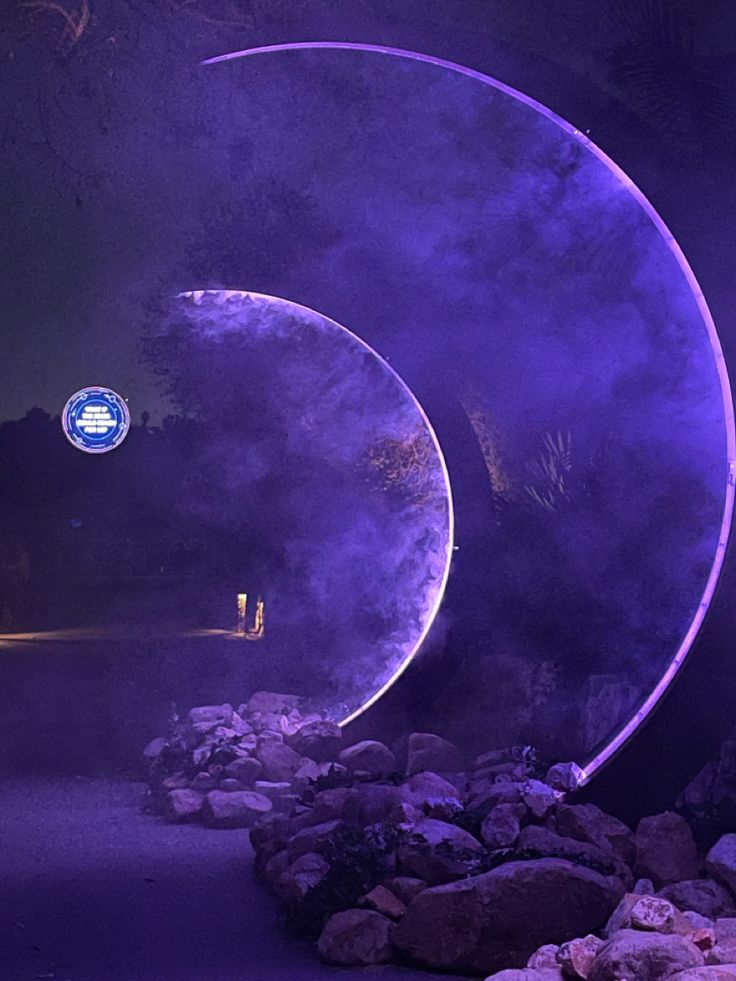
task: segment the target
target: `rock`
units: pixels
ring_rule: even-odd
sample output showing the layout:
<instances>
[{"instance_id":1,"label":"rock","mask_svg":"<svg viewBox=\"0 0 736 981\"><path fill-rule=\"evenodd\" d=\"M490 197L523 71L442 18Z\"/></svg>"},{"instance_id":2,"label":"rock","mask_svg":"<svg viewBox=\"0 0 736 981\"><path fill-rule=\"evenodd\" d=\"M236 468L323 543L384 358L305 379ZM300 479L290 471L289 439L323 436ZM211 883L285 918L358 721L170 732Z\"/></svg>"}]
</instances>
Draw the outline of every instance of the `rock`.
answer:
<instances>
[{"instance_id":1,"label":"rock","mask_svg":"<svg viewBox=\"0 0 736 981\"><path fill-rule=\"evenodd\" d=\"M467 809L481 818L485 817L490 810L502 803L522 803L522 790L520 784L508 782L489 784L471 784L471 791Z\"/></svg>"},{"instance_id":2,"label":"rock","mask_svg":"<svg viewBox=\"0 0 736 981\"><path fill-rule=\"evenodd\" d=\"M627 825L603 811L594 804L563 804L559 805L555 813L555 826L558 834L594 844L602 848L609 848L626 864L633 865L636 853L634 834Z\"/></svg>"},{"instance_id":3,"label":"rock","mask_svg":"<svg viewBox=\"0 0 736 981\"><path fill-rule=\"evenodd\" d=\"M302 901L308 892L322 881L329 870L329 864L320 854L308 852L297 857L278 878L275 885L278 896L288 905L294 907Z\"/></svg>"},{"instance_id":4,"label":"rock","mask_svg":"<svg viewBox=\"0 0 736 981\"><path fill-rule=\"evenodd\" d=\"M697 848L690 827L684 819L672 811L641 819L636 832L636 851L635 874L649 878L659 887L683 880L691 880L698 876Z\"/></svg>"},{"instance_id":5,"label":"rock","mask_svg":"<svg viewBox=\"0 0 736 981\"><path fill-rule=\"evenodd\" d=\"M620 930L630 927L630 916L631 910L641 897L638 894L626 893L621 899L606 924L602 931L604 937L611 938Z\"/></svg>"},{"instance_id":6,"label":"rock","mask_svg":"<svg viewBox=\"0 0 736 981\"><path fill-rule=\"evenodd\" d=\"M560 949L559 945L555 944L545 944L538 948L529 958L526 966L530 968L545 968L550 969L559 967L557 956Z\"/></svg>"},{"instance_id":7,"label":"rock","mask_svg":"<svg viewBox=\"0 0 736 981\"><path fill-rule=\"evenodd\" d=\"M708 952L712 950L716 943L715 930L709 927L701 927L693 930L689 938L698 948L706 954L706 962L708 959Z\"/></svg>"},{"instance_id":8,"label":"rock","mask_svg":"<svg viewBox=\"0 0 736 981\"><path fill-rule=\"evenodd\" d=\"M564 975L573 978L588 979L597 953L604 942L594 935L590 934L583 938L576 938L565 943L560 947L558 955L558 962L562 969Z\"/></svg>"},{"instance_id":9,"label":"rock","mask_svg":"<svg viewBox=\"0 0 736 981\"><path fill-rule=\"evenodd\" d=\"M521 792L523 801L532 815L539 820L543 820L558 803L557 793L551 787L539 780L532 779L525 781Z\"/></svg>"},{"instance_id":10,"label":"rock","mask_svg":"<svg viewBox=\"0 0 736 981\"><path fill-rule=\"evenodd\" d=\"M201 706L190 709L187 720L190 730L197 735L203 735L213 730L219 726L229 726L233 716L233 706L227 703L222 705Z\"/></svg>"},{"instance_id":11,"label":"rock","mask_svg":"<svg viewBox=\"0 0 736 981\"><path fill-rule=\"evenodd\" d=\"M252 847L257 851L270 842L277 842L280 848L285 847L289 834L289 828L290 822L282 816L269 811L265 816L260 817L250 831L249 836Z\"/></svg>"},{"instance_id":12,"label":"rock","mask_svg":"<svg viewBox=\"0 0 736 981\"><path fill-rule=\"evenodd\" d=\"M521 829L521 822L527 812L526 805L521 804L499 804L490 811L483 820L481 828L481 836L484 842L492 849L510 848L517 842Z\"/></svg>"},{"instance_id":13,"label":"rock","mask_svg":"<svg viewBox=\"0 0 736 981\"><path fill-rule=\"evenodd\" d=\"M706 966L688 969L669 976L667 981L734 981L736 978L736 964L730 964L718 966Z\"/></svg>"},{"instance_id":14,"label":"rock","mask_svg":"<svg viewBox=\"0 0 736 981\"><path fill-rule=\"evenodd\" d=\"M294 709L299 709L303 703L303 699L297 695L277 693L265 691L258 691L251 696L244 711L240 711L240 715L252 715L256 713L264 714L269 713L276 715L288 715Z\"/></svg>"},{"instance_id":15,"label":"rock","mask_svg":"<svg viewBox=\"0 0 736 981\"><path fill-rule=\"evenodd\" d=\"M522 967L537 948L556 939L563 941L592 932L604 922L622 895L622 887L616 879L560 859L542 859L507 863L480 875L424 890L411 903L395 930L395 943L404 954L421 965L442 970L478 972L498 970L509 965Z\"/></svg>"},{"instance_id":16,"label":"rock","mask_svg":"<svg viewBox=\"0 0 736 981\"><path fill-rule=\"evenodd\" d=\"M423 771L410 777L402 786L407 801L428 816L441 820L450 820L463 809L455 787L438 775L430 771Z\"/></svg>"},{"instance_id":17,"label":"rock","mask_svg":"<svg viewBox=\"0 0 736 981\"><path fill-rule=\"evenodd\" d=\"M426 880L408 876L396 876L387 880L385 884L406 906L422 891L428 886Z\"/></svg>"},{"instance_id":18,"label":"rock","mask_svg":"<svg viewBox=\"0 0 736 981\"><path fill-rule=\"evenodd\" d=\"M284 716L278 713L268 712L255 712L249 718L249 720L254 732L258 736L275 741L284 742L284 730L288 725Z\"/></svg>"},{"instance_id":19,"label":"rock","mask_svg":"<svg viewBox=\"0 0 736 981\"><path fill-rule=\"evenodd\" d=\"M736 834L730 833L722 836L712 847L706 855L706 867L709 874L714 878L725 884L732 892L736 891ZM684 876L680 878L689 878Z\"/></svg>"},{"instance_id":20,"label":"rock","mask_svg":"<svg viewBox=\"0 0 736 981\"><path fill-rule=\"evenodd\" d=\"M659 981L687 968L700 967L703 963L703 954L687 937L676 934L667 935L624 929L604 944L598 953L589 976L590 981Z\"/></svg>"},{"instance_id":21,"label":"rock","mask_svg":"<svg viewBox=\"0 0 736 981\"><path fill-rule=\"evenodd\" d=\"M281 782L255 781L254 788L255 791L264 795L273 801L277 798L282 797L291 793L292 788L290 782Z\"/></svg>"},{"instance_id":22,"label":"rock","mask_svg":"<svg viewBox=\"0 0 736 981\"><path fill-rule=\"evenodd\" d=\"M409 820L421 819L422 814L407 801L404 792L400 787L376 784L364 784L351 789L345 801L344 810L345 819L359 826L381 822L401 824Z\"/></svg>"},{"instance_id":23,"label":"rock","mask_svg":"<svg viewBox=\"0 0 736 981\"><path fill-rule=\"evenodd\" d=\"M288 745L301 755L309 758L319 763L332 761L336 760L342 743L342 729L335 723L320 719L301 724L293 734L285 734L285 740Z\"/></svg>"},{"instance_id":24,"label":"rock","mask_svg":"<svg viewBox=\"0 0 736 981\"><path fill-rule=\"evenodd\" d=\"M263 765L259 760L247 756L240 757L227 764L224 769L226 777L238 780L242 784L246 786L252 786L260 776L263 770Z\"/></svg>"},{"instance_id":25,"label":"rock","mask_svg":"<svg viewBox=\"0 0 736 981\"><path fill-rule=\"evenodd\" d=\"M683 911L683 916L690 926L691 930L695 931L706 928L713 928L714 924L713 920L698 913L690 910Z\"/></svg>"},{"instance_id":26,"label":"rock","mask_svg":"<svg viewBox=\"0 0 736 981\"><path fill-rule=\"evenodd\" d=\"M263 877L271 886L275 887L278 879L288 868L292 863L291 858L286 850L284 849L277 852L267 861L263 867L262 873Z\"/></svg>"},{"instance_id":27,"label":"rock","mask_svg":"<svg viewBox=\"0 0 736 981\"><path fill-rule=\"evenodd\" d=\"M219 789L225 792L231 793L232 792L243 791L248 788L239 781L232 778L224 778L219 785Z\"/></svg>"},{"instance_id":28,"label":"rock","mask_svg":"<svg viewBox=\"0 0 736 981\"><path fill-rule=\"evenodd\" d=\"M289 839L287 847L290 853L295 856L309 852L315 852L321 854L329 848L333 841L334 837L344 826L344 822L337 820L333 820L309 827L302 830Z\"/></svg>"},{"instance_id":29,"label":"rock","mask_svg":"<svg viewBox=\"0 0 736 981\"><path fill-rule=\"evenodd\" d=\"M195 775L190 784L192 790L204 795L217 788L219 782L208 771L201 771Z\"/></svg>"},{"instance_id":30,"label":"rock","mask_svg":"<svg viewBox=\"0 0 736 981\"><path fill-rule=\"evenodd\" d=\"M358 966L388 963L392 959L393 947L391 940L391 921L375 911L362 909L350 909L334 914L327 922L318 941L318 950L323 960L330 964L342 966Z\"/></svg>"},{"instance_id":31,"label":"rock","mask_svg":"<svg viewBox=\"0 0 736 981\"><path fill-rule=\"evenodd\" d=\"M290 782L305 762L304 758L285 744L275 741L268 741L258 746L257 756L263 766L263 778L270 782Z\"/></svg>"},{"instance_id":32,"label":"rock","mask_svg":"<svg viewBox=\"0 0 736 981\"><path fill-rule=\"evenodd\" d=\"M671 884L660 890L657 895L670 901L681 910L688 910L696 912L711 919L736 915L736 905L732 896L728 890L718 882L712 879L694 879Z\"/></svg>"},{"instance_id":33,"label":"rock","mask_svg":"<svg viewBox=\"0 0 736 981\"><path fill-rule=\"evenodd\" d=\"M631 891L635 894L640 895L653 895L655 892L654 885L650 879L645 878L641 878L636 880L635 884Z\"/></svg>"},{"instance_id":34,"label":"rock","mask_svg":"<svg viewBox=\"0 0 736 981\"><path fill-rule=\"evenodd\" d=\"M457 747L447 740L435 734L414 732L409 736L408 747L407 774L411 775L426 770L435 772L452 771L459 772L464 770L465 764L462 755Z\"/></svg>"},{"instance_id":35,"label":"rock","mask_svg":"<svg viewBox=\"0 0 736 981\"><path fill-rule=\"evenodd\" d=\"M387 777L396 770L396 759L392 751L384 743L374 740L364 740L342 750L339 755L339 762L346 766L351 773L362 771L370 774L377 778Z\"/></svg>"},{"instance_id":36,"label":"rock","mask_svg":"<svg viewBox=\"0 0 736 981\"><path fill-rule=\"evenodd\" d=\"M294 787L300 790L304 790L321 779L331 776L337 777L347 775L347 769L340 764L331 762L317 763L309 759L305 759L301 766L294 774L292 780Z\"/></svg>"},{"instance_id":37,"label":"rock","mask_svg":"<svg viewBox=\"0 0 736 981\"><path fill-rule=\"evenodd\" d=\"M195 821L199 818L202 808L204 796L189 789L174 789L167 794L164 807L165 816L170 822L181 823Z\"/></svg>"},{"instance_id":38,"label":"rock","mask_svg":"<svg viewBox=\"0 0 736 981\"><path fill-rule=\"evenodd\" d=\"M189 788L190 781L188 776L182 772L179 772L167 778L162 781L161 787L164 792L167 792L178 789Z\"/></svg>"},{"instance_id":39,"label":"rock","mask_svg":"<svg viewBox=\"0 0 736 981\"><path fill-rule=\"evenodd\" d=\"M628 867L609 850L605 850L588 842L582 842L576 839L563 837L541 826L529 825L522 830L518 838L517 847L532 850L543 856L563 858L578 863L595 867L604 874L616 874L628 888L632 885L633 878Z\"/></svg>"},{"instance_id":40,"label":"rock","mask_svg":"<svg viewBox=\"0 0 736 981\"><path fill-rule=\"evenodd\" d=\"M559 967L549 968L527 968L517 969L505 969L486 978L486 981L563 981L563 973Z\"/></svg>"},{"instance_id":41,"label":"rock","mask_svg":"<svg viewBox=\"0 0 736 981\"><path fill-rule=\"evenodd\" d=\"M237 738L252 734L253 730L252 726L241 717L239 713L234 711L230 721L230 726Z\"/></svg>"},{"instance_id":42,"label":"rock","mask_svg":"<svg viewBox=\"0 0 736 981\"><path fill-rule=\"evenodd\" d=\"M272 802L274 810L285 815L291 815L294 810L299 804L299 798L293 794L284 794L286 795L276 796L272 798Z\"/></svg>"},{"instance_id":43,"label":"rock","mask_svg":"<svg viewBox=\"0 0 736 981\"><path fill-rule=\"evenodd\" d=\"M545 783L557 790L565 792L570 792L576 790L583 775L582 769L575 762L566 762L553 765L547 772L545 779Z\"/></svg>"},{"instance_id":44,"label":"rock","mask_svg":"<svg viewBox=\"0 0 736 981\"><path fill-rule=\"evenodd\" d=\"M711 964L721 964L736 963L736 918L730 917L718 917L714 925L714 943L706 954L706 963Z\"/></svg>"},{"instance_id":45,"label":"rock","mask_svg":"<svg viewBox=\"0 0 736 981\"><path fill-rule=\"evenodd\" d=\"M161 755L167 744L165 737L159 737L154 739L147 745L143 751L143 756L146 763L153 763Z\"/></svg>"},{"instance_id":46,"label":"rock","mask_svg":"<svg viewBox=\"0 0 736 981\"><path fill-rule=\"evenodd\" d=\"M657 931L663 933L671 933L675 931L676 909L668 900L653 896L643 896L632 906L629 919L632 928Z\"/></svg>"},{"instance_id":47,"label":"rock","mask_svg":"<svg viewBox=\"0 0 736 981\"><path fill-rule=\"evenodd\" d=\"M218 790L214 790L207 794L202 807L202 816L205 823L212 828L224 829L229 828L243 828L252 826L258 818L269 812L272 808L272 804L265 796L249 791L244 791L229 793Z\"/></svg>"},{"instance_id":48,"label":"rock","mask_svg":"<svg viewBox=\"0 0 736 981\"><path fill-rule=\"evenodd\" d=\"M446 883L477 871L477 862L483 851L482 846L472 835L455 825L434 819L424 818L412 827L410 840L399 845L397 856L400 872L424 879L433 884Z\"/></svg>"},{"instance_id":49,"label":"rock","mask_svg":"<svg viewBox=\"0 0 736 981\"><path fill-rule=\"evenodd\" d=\"M370 908L393 920L399 920L406 910L406 904L401 900L389 889L382 885L378 885L364 896L361 904Z\"/></svg>"},{"instance_id":50,"label":"rock","mask_svg":"<svg viewBox=\"0 0 736 981\"><path fill-rule=\"evenodd\" d=\"M473 770L485 769L490 766L511 763L515 762L512 750L508 748L501 748L488 751L476 757L472 765Z\"/></svg>"}]
</instances>

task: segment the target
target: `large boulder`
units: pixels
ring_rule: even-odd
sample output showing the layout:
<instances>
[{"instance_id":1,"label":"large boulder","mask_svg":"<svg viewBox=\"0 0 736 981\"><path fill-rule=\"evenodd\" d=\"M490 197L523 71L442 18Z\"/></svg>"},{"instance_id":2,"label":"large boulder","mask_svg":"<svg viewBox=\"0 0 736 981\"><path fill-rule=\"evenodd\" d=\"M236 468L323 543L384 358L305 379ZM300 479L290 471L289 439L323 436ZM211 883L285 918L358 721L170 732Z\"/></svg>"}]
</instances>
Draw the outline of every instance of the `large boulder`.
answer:
<instances>
[{"instance_id":1,"label":"large boulder","mask_svg":"<svg viewBox=\"0 0 736 981\"><path fill-rule=\"evenodd\" d=\"M252 757L246 756L242 756L232 761L225 766L224 772L226 777L238 780L242 784L249 787L253 785L255 781L259 779L263 771L263 764L258 760Z\"/></svg>"},{"instance_id":2,"label":"large boulder","mask_svg":"<svg viewBox=\"0 0 736 981\"><path fill-rule=\"evenodd\" d=\"M424 890L410 904L406 913L395 929L395 944L406 956L423 966L444 970L477 972L499 970L506 966L523 966L534 951L543 944L565 941L594 931L603 924L621 897L623 890L618 880L559 858L505 863L484 874Z\"/></svg>"},{"instance_id":3,"label":"large boulder","mask_svg":"<svg viewBox=\"0 0 736 981\"><path fill-rule=\"evenodd\" d=\"M456 825L429 818L418 821L411 830L409 839L398 847L398 863L401 873L421 878L433 884L446 883L477 871L477 864L484 848L471 834Z\"/></svg>"},{"instance_id":4,"label":"large boulder","mask_svg":"<svg viewBox=\"0 0 736 981\"><path fill-rule=\"evenodd\" d=\"M298 753L319 763L333 761L337 758L342 742L342 730L336 723L320 719L299 726L294 733L285 736L286 743Z\"/></svg>"},{"instance_id":5,"label":"large boulder","mask_svg":"<svg viewBox=\"0 0 736 981\"><path fill-rule=\"evenodd\" d=\"M375 740L364 740L342 750L339 755L339 760L342 765L346 766L351 773L365 773L377 779L389 776L396 770L396 759L394 753L382 742Z\"/></svg>"},{"instance_id":6,"label":"large boulder","mask_svg":"<svg viewBox=\"0 0 736 981\"><path fill-rule=\"evenodd\" d=\"M390 962L393 952L393 946L391 940L391 921L373 910L361 909L350 909L334 914L327 922L318 941L318 948L320 955L327 963L340 966L360 966Z\"/></svg>"},{"instance_id":7,"label":"large boulder","mask_svg":"<svg viewBox=\"0 0 736 981\"><path fill-rule=\"evenodd\" d=\"M669 900L682 911L688 910L696 912L711 919L736 915L736 904L732 895L723 885L712 879L705 878L684 881L671 884L662 888L656 895Z\"/></svg>"},{"instance_id":8,"label":"large boulder","mask_svg":"<svg viewBox=\"0 0 736 981\"><path fill-rule=\"evenodd\" d=\"M659 981L685 969L703 966L703 956L700 950L687 938L678 934L663 934L624 929L620 931L601 948L597 955L589 976L590 981Z\"/></svg>"},{"instance_id":9,"label":"large boulder","mask_svg":"<svg viewBox=\"0 0 736 981\"><path fill-rule=\"evenodd\" d=\"M451 742L435 734L415 732L409 735L408 744L407 774L411 775L425 770L429 770L439 774L444 771L453 772L460 772L464 770L465 764L463 757L459 749Z\"/></svg>"},{"instance_id":10,"label":"large boulder","mask_svg":"<svg viewBox=\"0 0 736 981\"><path fill-rule=\"evenodd\" d=\"M559 804L554 819L557 832L561 835L594 844L602 848L610 849L623 861L630 866L634 863L636 851L634 835L628 826L616 818L604 812L594 804Z\"/></svg>"},{"instance_id":11,"label":"large boulder","mask_svg":"<svg viewBox=\"0 0 736 981\"><path fill-rule=\"evenodd\" d=\"M639 823L636 833L636 854L635 875L650 878L658 888L682 880L690 880L698 877L698 865L697 848L690 827L681 816L671 811L644 818Z\"/></svg>"},{"instance_id":12,"label":"large boulder","mask_svg":"<svg viewBox=\"0 0 736 981\"><path fill-rule=\"evenodd\" d=\"M710 875L725 884L732 891L736 892L736 834L730 833L722 836L713 846L708 853L706 859L706 867Z\"/></svg>"},{"instance_id":13,"label":"large boulder","mask_svg":"<svg viewBox=\"0 0 736 981\"><path fill-rule=\"evenodd\" d=\"M271 801L263 795L251 791L225 792L218 790L214 790L207 795L202 806L202 816L204 823L213 828L221 829L250 827L260 818L271 811L272 807Z\"/></svg>"},{"instance_id":14,"label":"large boulder","mask_svg":"<svg viewBox=\"0 0 736 981\"><path fill-rule=\"evenodd\" d=\"M263 778L270 782L284 782L291 781L305 762L304 758L293 749L281 742L269 740L258 746L257 755L263 767Z\"/></svg>"}]
</instances>

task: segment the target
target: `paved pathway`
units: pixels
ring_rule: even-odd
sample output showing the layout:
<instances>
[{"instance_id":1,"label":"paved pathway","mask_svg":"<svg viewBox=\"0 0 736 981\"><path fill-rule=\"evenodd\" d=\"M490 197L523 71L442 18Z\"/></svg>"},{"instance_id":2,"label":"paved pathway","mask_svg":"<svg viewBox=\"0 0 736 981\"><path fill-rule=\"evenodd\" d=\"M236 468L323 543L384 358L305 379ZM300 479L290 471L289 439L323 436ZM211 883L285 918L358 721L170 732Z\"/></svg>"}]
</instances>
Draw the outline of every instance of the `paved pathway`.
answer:
<instances>
[{"instance_id":1,"label":"paved pathway","mask_svg":"<svg viewBox=\"0 0 736 981\"><path fill-rule=\"evenodd\" d=\"M331 969L318 961L311 946L286 939L277 926L275 908L252 873L252 855L245 831L211 832L196 826L170 826L140 812L141 784L84 778L6 780L0 786L0 981L47 979L58 981L359 981L438 981L440 976L391 967L363 969Z\"/></svg>"}]
</instances>

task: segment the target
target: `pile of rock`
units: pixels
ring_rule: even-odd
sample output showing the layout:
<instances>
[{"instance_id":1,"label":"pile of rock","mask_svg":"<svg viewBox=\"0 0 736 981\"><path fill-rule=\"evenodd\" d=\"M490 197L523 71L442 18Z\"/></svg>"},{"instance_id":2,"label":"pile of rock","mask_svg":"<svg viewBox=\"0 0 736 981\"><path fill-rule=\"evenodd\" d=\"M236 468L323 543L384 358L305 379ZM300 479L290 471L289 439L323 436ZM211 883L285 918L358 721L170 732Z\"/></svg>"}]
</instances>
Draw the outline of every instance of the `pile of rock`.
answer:
<instances>
[{"instance_id":1,"label":"pile of rock","mask_svg":"<svg viewBox=\"0 0 736 981\"><path fill-rule=\"evenodd\" d=\"M230 705L193 709L175 739L157 741L146 749L157 799L170 820L199 820L218 828L250 826L257 873L281 900L292 929L316 939L322 959L334 965L370 965L394 961L431 969L493 977L505 981L551 981L567 978L613 981L736 979L736 835L724 835L703 858L699 854L688 823L672 812L643 819L635 832L594 805L569 802L580 773L574 764L558 764L542 774L522 751L494 750L467 764L457 747L435 734L412 733L401 766L391 748L371 739L343 747L341 729L326 720L301 713L299 698L259 692L236 712Z\"/></svg>"},{"instance_id":2,"label":"pile of rock","mask_svg":"<svg viewBox=\"0 0 736 981\"><path fill-rule=\"evenodd\" d=\"M156 738L143 750L151 792L150 807L174 822L201 821L213 828L249 828L259 817L272 812L290 812L299 800L299 794L329 774L334 781L348 775L347 767L334 761L341 747L342 731L337 725L313 713L302 714L300 696L258 691L236 710L229 704L196 707L190 710L186 719L174 726L169 736Z\"/></svg>"}]
</instances>

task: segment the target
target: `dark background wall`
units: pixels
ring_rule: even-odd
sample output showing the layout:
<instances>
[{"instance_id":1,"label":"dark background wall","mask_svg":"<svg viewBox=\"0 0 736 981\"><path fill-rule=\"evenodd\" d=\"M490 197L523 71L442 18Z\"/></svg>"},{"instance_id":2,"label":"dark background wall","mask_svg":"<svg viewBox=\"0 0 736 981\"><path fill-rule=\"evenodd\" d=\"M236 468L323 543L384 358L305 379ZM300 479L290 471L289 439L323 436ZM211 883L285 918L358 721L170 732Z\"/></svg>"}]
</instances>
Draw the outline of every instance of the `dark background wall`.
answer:
<instances>
[{"instance_id":1,"label":"dark background wall","mask_svg":"<svg viewBox=\"0 0 736 981\"><path fill-rule=\"evenodd\" d=\"M120 302L120 285L145 271L148 257L122 251L118 263L96 253L94 223L85 218L104 185L114 184L120 195L136 194L128 173L116 171L121 139L138 132L144 154L146 130L165 109L164 92L204 57L259 44L312 39L351 40L410 48L468 65L522 90L577 126L627 171L665 219L691 263L711 306L732 373L736 364L733 269L736 207L736 10L725 0L580 0L576 2L371 0L270 0L186 3L138 0L68 1L71 25L55 10L6 3L0 16L0 131L2 284L6 300L0 325L0 354L7 382L0 398L2 419L28 407L7 369L22 349L23 331L34 330L35 371L54 406L70 386L55 373L55 356L70 343L77 346L77 364L83 369L88 338L112 295ZM630 815L664 807L736 722L736 688L731 667L732 603L736 564L728 561L715 604L678 685L647 728L591 788L592 797ZM46 241L28 240L23 216L41 211L49 216ZM137 230L120 227L121 242ZM34 252L33 274L23 256ZM196 139L196 133L180 133L180 139ZM166 227L158 235L165 249Z\"/></svg>"}]
</instances>

